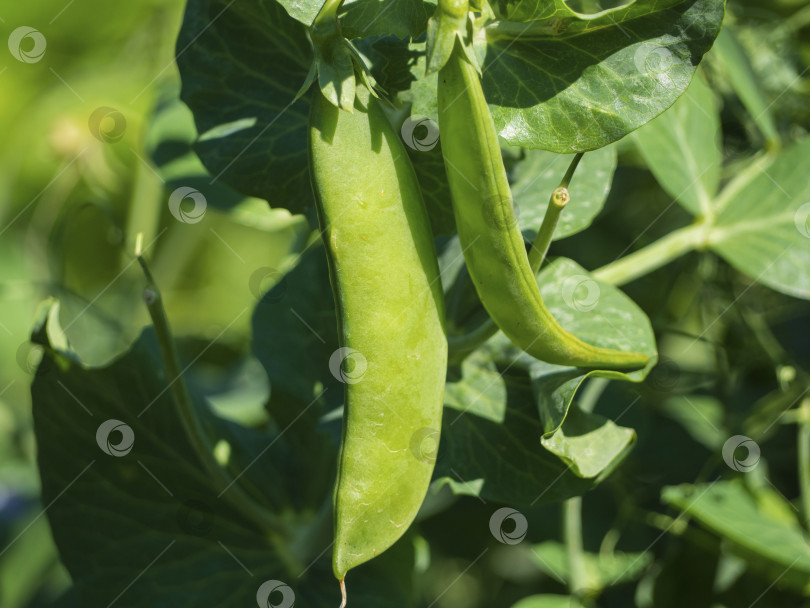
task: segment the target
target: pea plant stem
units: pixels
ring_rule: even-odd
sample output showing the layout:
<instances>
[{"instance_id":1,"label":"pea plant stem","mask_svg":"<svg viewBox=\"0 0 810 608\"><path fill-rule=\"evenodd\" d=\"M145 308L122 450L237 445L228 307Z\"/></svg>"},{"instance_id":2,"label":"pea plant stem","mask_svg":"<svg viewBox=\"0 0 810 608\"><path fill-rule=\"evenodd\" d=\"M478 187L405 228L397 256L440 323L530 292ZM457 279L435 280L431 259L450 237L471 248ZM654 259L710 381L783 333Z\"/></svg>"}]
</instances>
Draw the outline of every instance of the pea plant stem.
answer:
<instances>
[{"instance_id":1,"label":"pea plant stem","mask_svg":"<svg viewBox=\"0 0 810 608\"><path fill-rule=\"evenodd\" d=\"M615 261L592 272L594 278L601 281L618 286L628 283L661 267L690 251L700 248L705 240L706 226L700 222L674 231L648 246Z\"/></svg>"},{"instance_id":2,"label":"pea plant stem","mask_svg":"<svg viewBox=\"0 0 810 608\"><path fill-rule=\"evenodd\" d=\"M799 481L802 511L802 515L804 519L805 528L810 531L810 397L805 397L802 402L799 409L801 419L798 428L798 461Z\"/></svg>"},{"instance_id":3,"label":"pea plant stem","mask_svg":"<svg viewBox=\"0 0 810 608\"><path fill-rule=\"evenodd\" d=\"M273 516L263 509L238 486L216 460L213 446L193 405L187 385L184 379L175 342L172 336L160 293L145 259L141 251L142 235L138 234L136 241L136 256L147 280L144 297L154 328L170 391L177 408L177 412L189 442L206 471L212 478L228 500L242 513L262 528L283 537L287 534Z\"/></svg>"},{"instance_id":4,"label":"pea plant stem","mask_svg":"<svg viewBox=\"0 0 810 608\"><path fill-rule=\"evenodd\" d=\"M564 537L570 573L569 584L569 591L572 598L572 606L583 607L587 605L584 598L587 588L587 577L582 537L582 497L575 497L566 500L563 505Z\"/></svg>"}]
</instances>

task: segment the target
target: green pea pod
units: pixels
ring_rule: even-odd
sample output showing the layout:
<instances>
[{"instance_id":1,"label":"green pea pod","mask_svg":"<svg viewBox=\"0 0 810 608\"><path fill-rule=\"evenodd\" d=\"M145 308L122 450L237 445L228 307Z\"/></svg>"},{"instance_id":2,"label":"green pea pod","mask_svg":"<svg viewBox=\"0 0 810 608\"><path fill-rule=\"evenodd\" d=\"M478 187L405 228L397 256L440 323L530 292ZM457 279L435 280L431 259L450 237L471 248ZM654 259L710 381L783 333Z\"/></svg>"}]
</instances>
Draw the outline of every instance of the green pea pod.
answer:
<instances>
[{"instance_id":1,"label":"green pea pod","mask_svg":"<svg viewBox=\"0 0 810 608\"><path fill-rule=\"evenodd\" d=\"M382 553L406 532L422 503L432 476L439 435L447 359L443 296L432 233L416 175L402 143L376 98L359 85L353 113L339 110L316 90L310 110L309 143L311 174L338 313L341 349L336 356L354 364L354 369L329 365L346 384L342 442L334 499L335 541L333 555L333 571L341 582L348 570Z\"/></svg>"},{"instance_id":2,"label":"green pea pod","mask_svg":"<svg viewBox=\"0 0 810 608\"><path fill-rule=\"evenodd\" d=\"M438 100L440 137L460 241L469 272L483 306L501 330L519 347L536 358L553 364L605 369L622 369L644 367L650 358L642 353L601 348L584 342L563 328L545 306L529 262L514 210L512 198L493 120L486 102L476 69L470 62L457 39L455 48L439 73Z\"/></svg>"}]
</instances>

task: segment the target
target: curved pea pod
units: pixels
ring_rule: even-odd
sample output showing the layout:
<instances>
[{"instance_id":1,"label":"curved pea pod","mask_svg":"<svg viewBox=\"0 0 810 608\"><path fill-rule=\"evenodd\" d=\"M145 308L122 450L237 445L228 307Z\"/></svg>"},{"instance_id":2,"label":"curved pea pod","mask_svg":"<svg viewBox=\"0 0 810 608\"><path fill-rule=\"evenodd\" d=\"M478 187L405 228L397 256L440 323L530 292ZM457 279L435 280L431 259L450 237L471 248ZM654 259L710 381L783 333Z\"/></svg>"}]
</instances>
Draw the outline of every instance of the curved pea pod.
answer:
<instances>
[{"instance_id":1,"label":"curved pea pod","mask_svg":"<svg viewBox=\"0 0 810 608\"><path fill-rule=\"evenodd\" d=\"M524 243L514 211L512 198L494 124L486 102L477 72L457 41L453 51L439 73L438 100L440 136L459 237L468 269L480 299L488 313L504 333L519 347L536 358L553 364L602 369L642 368L650 360L647 354L602 348L584 342L563 328L545 306L529 262Z\"/></svg>"},{"instance_id":2,"label":"curved pea pod","mask_svg":"<svg viewBox=\"0 0 810 608\"><path fill-rule=\"evenodd\" d=\"M353 113L337 109L316 90L311 108L309 134L311 173L338 314L341 345L329 367L346 383L342 441L334 499L335 538L332 569L341 582L348 570L382 553L405 533L423 502L432 474L439 435L447 361L447 342L444 327L444 304L433 237L417 179L397 132L390 125L378 100L360 86Z\"/></svg>"}]
</instances>

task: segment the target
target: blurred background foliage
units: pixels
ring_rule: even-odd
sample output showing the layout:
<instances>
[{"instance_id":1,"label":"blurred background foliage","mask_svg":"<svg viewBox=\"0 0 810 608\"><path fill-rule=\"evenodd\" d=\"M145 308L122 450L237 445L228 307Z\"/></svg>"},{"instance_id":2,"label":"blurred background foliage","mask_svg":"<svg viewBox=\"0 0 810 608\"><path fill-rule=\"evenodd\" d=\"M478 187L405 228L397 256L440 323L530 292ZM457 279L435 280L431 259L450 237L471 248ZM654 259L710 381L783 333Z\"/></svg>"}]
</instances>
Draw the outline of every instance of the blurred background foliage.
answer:
<instances>
[{"instance_id":1,"label":"blurred background foliage","mask_svg":"<svg viewBox=\"0 0 810 608\"><path fill-rule=\"evenodd\" d=\"M17 26L33 26L47 38L45 59L26 65L0 47L0 382L0 607L9 608L52 606L69 601L70 578L60 564L39 497L29 389L38 354L27 342L37 304L51 294L61 299L61 320L76 351L89 363L101 363L124 351L149 319L140 296L144 280L132 254L136 234L143 231L156 280L161 287L174 333L187 341L188 359L218 335L217 346L203 353L196 378L216 404L234 418L249 422L261 417L267 386L249 353L251 311L261 293L279 277L289 259L310 236L306 221L239 195L208 178L189 146L196 135L189 111L177 101L179 86L173 46L184 8L183 0L133 0L123 2L42 0L0 6L0 29L4 41ZM626 551L642 551L666 529L671 534L638 564L638 584L609 587L599 602L605 606L713 606L744 606L762 593L758 606L801 606L800 599L763 579L742 577L744 566L715 536L673 524L660 502L661 486L705 480L719 460L716 439L704 421L728 434L753 427L770 407L785 360L772 344L781 344L790 360L809 362L807 303L748 283L713 255L690 254L624 289L652 317L664 361L722 310L734 303L736 311L712 328L686 359L660 367L643 386L610 386L599 402L602 413L638 431L638 445L619 470L584 501L584 545L595 554L620 542ZM567 593L561 577L564 561L550 541L561 541L559 506L527 512L531 532L522 555L503 546L479 556L491 539L470 531L469 522L487 519L492 508L471 497L458 499L454 509L424 520L418 529L431 548L417 553L424 604L439 596L436 606L508 606L532 592ZM728 20L751 63L778 132L796 140L810 130L810 8L804 0L730 0ZM690 221L688 217L657 184L628 140L619 145L619 168L605 209L589 231L554 244L552 255L568 255L589 269L617 257L640 234L639 247ZM725 67L710 52L705 70L722 109L723 149L727 167L768 145L769 135L747 112ZM767 480L788 496L797 496L795 429L777 425L762 439L785 450L772 449ZM166 203L173 188L182 183L200 188L208 202L202 230L189 231L172 216ZM711 396L698 403L703 416L689 418L673 399L709 387ZM98 108L106 118L91 122Z\"/></svg>"}]
</instances>

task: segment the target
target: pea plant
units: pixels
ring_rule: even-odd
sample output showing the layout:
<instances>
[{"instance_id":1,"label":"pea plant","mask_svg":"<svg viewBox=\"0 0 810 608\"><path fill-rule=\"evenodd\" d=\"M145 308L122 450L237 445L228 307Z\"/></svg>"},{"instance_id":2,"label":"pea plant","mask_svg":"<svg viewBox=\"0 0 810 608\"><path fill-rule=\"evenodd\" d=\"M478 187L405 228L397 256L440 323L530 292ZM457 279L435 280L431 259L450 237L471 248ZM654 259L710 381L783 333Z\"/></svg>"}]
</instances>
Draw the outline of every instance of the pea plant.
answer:
<instances>
[{"instance_id":1,"label":"pea plant","mask_svg":"<svg viewBox=\"0 0 810 608\"><path fill-rule=\"evenodd\" d=\"M259 267L248 286L259 296L252 313L252 349L271 385L262 419L246 425L209 404L204 384L189 371L214 342L193 353L174 337L144 239L134 248L151 323L125 353L104 366L87 366L70 346L55 298L41 307L32 338L45 352L32 387L43 497L55 539L82 606L495 606L531 608L614 606L797 606L810 592L810 402L805 356L810 270L810 139L779 127L757 82L750 58L725 16L724 0L636 0L604 7L593 1L379 0L188 0L176 46L182 99L194 118L196 154L206 170L172 191L168 209L184 231L202 230L200 206L227 206L214 184L306 218L307 231L279 268ZM756 150L736 154L721 126L725 98L733 98ZM676 223L649 215L656 196L668 195ZM629 218L597 234L591 225L610 221L612 205Z\"/></svg>"}]
</instances>

